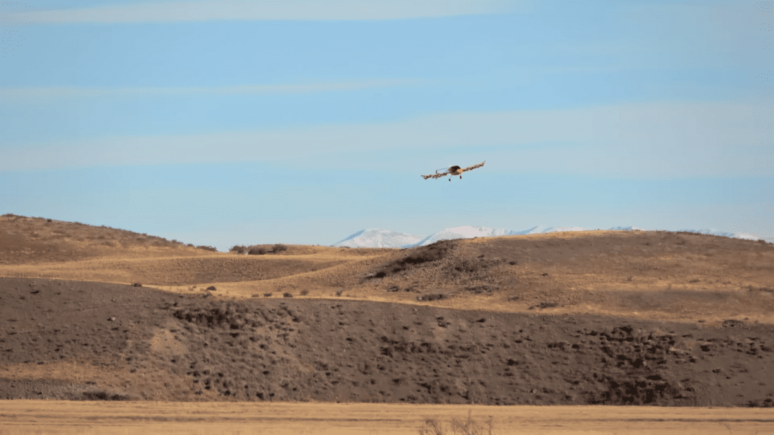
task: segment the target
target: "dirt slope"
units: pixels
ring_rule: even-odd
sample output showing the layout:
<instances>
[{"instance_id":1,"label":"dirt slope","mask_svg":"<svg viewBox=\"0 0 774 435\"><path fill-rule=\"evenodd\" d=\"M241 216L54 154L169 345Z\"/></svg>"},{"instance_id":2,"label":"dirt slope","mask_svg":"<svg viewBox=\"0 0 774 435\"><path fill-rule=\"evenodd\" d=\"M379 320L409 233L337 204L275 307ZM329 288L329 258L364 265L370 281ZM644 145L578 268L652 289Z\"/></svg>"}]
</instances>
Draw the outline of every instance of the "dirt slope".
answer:
<instances>
[{"instance_id":1,"label":"dirt slope","mask_svg":"<svg viewBox=\"0 0 774 435\"><path fill-rule=\"evenodd\" d=\"M619 319L599 316L498 313L358 301L304 300L292 299L226 300L198 295L176 295L154 289L108 284L50 280L0 278L0 397L11 398L308 401L516 404L610 404L774 406L774 385L769 374L774 358L774 326L731 321L710 325Z\"/></svg>"}]
</instances>

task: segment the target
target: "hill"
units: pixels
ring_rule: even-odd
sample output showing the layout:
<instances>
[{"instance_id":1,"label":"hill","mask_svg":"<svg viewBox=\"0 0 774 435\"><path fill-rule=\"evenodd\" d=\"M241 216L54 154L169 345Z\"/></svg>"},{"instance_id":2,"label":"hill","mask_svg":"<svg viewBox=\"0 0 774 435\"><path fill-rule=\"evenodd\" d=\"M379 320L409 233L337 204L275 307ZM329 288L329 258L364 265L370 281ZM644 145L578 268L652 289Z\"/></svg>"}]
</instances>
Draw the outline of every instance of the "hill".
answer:
<instances>
[{"instance_id":1,"label":"hill","mask_svg":"<svg viewBox=\"0 0 774 435\"><path fill-rule=\"evenodd\" d=\"M687 232L623 231L562 232L446 240L408 249L351 248L292 245L260 255L214 252L127 231L44 219L3 216L0 224L0 252L0 398L34 398L196 400L292 400L518 404L619 404L773 406L774 389L765 376L774 356L771 340L774 322L774 246L765 242Z\"/></svg>"}]
</instances>

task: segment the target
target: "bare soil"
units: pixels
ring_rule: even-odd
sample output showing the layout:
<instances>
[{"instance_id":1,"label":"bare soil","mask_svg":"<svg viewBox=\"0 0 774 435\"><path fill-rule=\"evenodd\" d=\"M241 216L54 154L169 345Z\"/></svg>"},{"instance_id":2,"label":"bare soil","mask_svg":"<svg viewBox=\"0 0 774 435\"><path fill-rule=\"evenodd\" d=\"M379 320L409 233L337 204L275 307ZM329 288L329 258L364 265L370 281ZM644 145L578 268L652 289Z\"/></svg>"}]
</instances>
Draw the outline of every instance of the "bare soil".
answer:
<instances>
[{"instance_id":1,"label":"bare soil","mask_svg":"<svg viewBox=\"0 0 774 435\"><path fill-rule=\"evenodd\" d=\"M593 315L552 315L517 313L492 313L400 304L310 299L226 300L198 295L176 295L154 289L111 284L37 279L1 278L0 331L0 394L9 399L48 398L102 400L154 399L174 400L312 401L513 404L582 404L690 406L774 406L774 385L769 374L774 358L774 326L731 321L713 325L611 318ZM59 365L68 364L93 375L77 383Z\"/></svg>"}]
</instances>

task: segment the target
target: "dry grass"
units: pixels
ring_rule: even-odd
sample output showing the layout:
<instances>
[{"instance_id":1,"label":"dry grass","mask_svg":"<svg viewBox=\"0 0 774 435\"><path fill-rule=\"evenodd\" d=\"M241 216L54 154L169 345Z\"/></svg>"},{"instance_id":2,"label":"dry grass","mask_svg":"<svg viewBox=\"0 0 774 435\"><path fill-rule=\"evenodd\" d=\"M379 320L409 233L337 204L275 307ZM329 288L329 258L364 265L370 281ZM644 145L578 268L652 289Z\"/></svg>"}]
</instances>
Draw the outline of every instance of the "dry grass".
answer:
<instances>
[{"instance_id":1,"label":"dry grass","mask_svg":"<svg viewBox=\"0 0 774 435\"><path fill-rule=\"evenodd\" d=\"M472 417L472 412L469 411L467 418L463 419L452 418L446 426L440 419L434 418L425 419L424 425L418 431L420 435L495 435L492 415L487 420L477 420Z\"/></svg>"},{"instance_id":2,"label":"dry grass","mask_svg":"<svg viewBox=\"0 0 774 435\"><path fill-rule=\"evenodd\" d=\"M250 298L255 294L298 295L305 289L308 298L342 298L433 305L442 307L517 312L583 313L708 322L736 319L774 323L774 270L774 248L771 244L698 234L640 231L592 231L460 240L435 246L401 250L327 247L307 245L235 245L228 254L193 248L145 234L39 218L1 216L0 221L0 276L56 278L124 283L140 282L172 291L189 293L213 284L227 296ZM439 299L424 296L440 294L447 296ZM254 255L234 255L248 250Z\"/></svg>"}]
</instances>

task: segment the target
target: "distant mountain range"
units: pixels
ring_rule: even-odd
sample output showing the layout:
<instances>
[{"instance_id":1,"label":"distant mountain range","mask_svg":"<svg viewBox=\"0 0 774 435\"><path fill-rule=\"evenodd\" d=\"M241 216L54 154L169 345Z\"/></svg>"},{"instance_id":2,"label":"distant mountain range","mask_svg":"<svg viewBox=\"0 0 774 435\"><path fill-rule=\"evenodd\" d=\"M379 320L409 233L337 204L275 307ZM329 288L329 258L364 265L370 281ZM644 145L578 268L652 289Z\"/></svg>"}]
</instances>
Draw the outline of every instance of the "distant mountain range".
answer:
<instances>
[{"instance_id":1,"label":"distant mountain range","mask_svg":"<svg viewBox=\"0 0 774 435\"><path fill-rule=\"evenodd\" d=\"M537 226L524 230L519 231L484 227L461 226L452 228L447 228L427 236L421 236L379 229L366 229L359 231L332 245L336 247L367 248L407 248L430 245L440 240L462 239L466 238L537 234L570 231L584 231L589 230L581 227L551 227ZM744 233L734 233L707 229L703 230L681 230L713 235L752 240L759 240L756 236ZM643 229L630 226L624 227L619 226L608 229L622 231L642 230Z\"/></svg>"}]
</instances>

